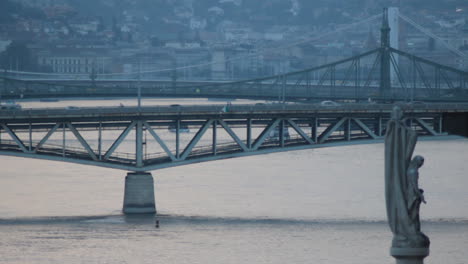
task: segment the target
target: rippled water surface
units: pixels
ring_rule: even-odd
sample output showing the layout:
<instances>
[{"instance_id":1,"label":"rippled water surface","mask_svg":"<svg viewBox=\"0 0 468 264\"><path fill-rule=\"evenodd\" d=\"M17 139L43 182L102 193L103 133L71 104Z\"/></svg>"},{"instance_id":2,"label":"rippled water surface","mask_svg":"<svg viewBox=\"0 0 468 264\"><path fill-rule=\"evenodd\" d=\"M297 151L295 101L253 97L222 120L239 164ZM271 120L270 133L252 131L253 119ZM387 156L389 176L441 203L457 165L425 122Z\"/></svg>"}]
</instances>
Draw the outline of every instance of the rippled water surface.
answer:
<instances>
[{"instance_id":1,"label":"rippled water surface","mask_svg":"<svg viewBox=\"0 0 468 264\"><path fill-rule=\"evenodd\" d=\"M383 169L383 144L372 144L315 149L217 161L154 171L156 199L160 229L154 227L154 217L124 217L121 213L125 172L121 171L56 162L8 157L0 157L0 263L329 263L333 264L356 263L362 264L395 263L388 253L391 235L385 220ZM453 139L437 141L420 141L415 152L426 157L426 163L420 171L420 182L429 204L422 206L423 231L432 239L431 254L424 263L435 264L466 264L468 257L468 140Z\"/></svg>"}]
</instances>

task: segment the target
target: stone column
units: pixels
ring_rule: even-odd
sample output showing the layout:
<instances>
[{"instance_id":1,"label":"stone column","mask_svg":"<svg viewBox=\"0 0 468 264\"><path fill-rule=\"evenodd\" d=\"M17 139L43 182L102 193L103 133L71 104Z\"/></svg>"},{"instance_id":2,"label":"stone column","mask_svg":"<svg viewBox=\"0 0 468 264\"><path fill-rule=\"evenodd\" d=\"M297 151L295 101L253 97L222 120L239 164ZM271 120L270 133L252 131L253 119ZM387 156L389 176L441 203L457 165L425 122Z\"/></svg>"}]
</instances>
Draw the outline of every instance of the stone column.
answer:
<instances>
[{"instance_id":1,"label":"stone column","mask_svg":"<svg viewBox=\"0 0 468 264\"><path fill-rule=\"evenodd\" d=\"M123 208L123 213L128 214L135 214L156 213L154 190L154 185L153 178L151 173L141 172L131 172L126 175L125 181L125 186Z\"/></svg>"},{"instance_id":2,"label":"stone column","mask_svg":"<svg viewBox=\"0 0 468 264\"><path fill-rule=\"evenodd\" d=\"M390 253L396 260L396 264L422 264L424 263L423 259L429 255L429 248L397 248L393 247L390 249Z\"/></svg>"}]
</instances>

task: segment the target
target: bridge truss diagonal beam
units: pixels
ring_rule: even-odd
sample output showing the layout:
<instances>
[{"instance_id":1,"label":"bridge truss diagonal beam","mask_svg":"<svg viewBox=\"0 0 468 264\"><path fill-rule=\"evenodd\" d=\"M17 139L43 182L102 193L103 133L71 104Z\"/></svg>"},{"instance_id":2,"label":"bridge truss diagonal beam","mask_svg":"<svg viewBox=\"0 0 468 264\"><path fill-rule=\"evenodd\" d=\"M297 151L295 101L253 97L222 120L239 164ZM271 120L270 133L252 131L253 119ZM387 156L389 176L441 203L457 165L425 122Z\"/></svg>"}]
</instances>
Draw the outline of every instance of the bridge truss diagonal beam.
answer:
<instances>
[{"instance_id":1,"label":"bridge truss diagonal beam","mask_svg":"<svg viewBox=\"0 0 468 264\"><path fill-rule=\"evenodd\" d=\"M74 135L87 152L93 160L98 160L97 156L96 155L89 145L76 128L69 122L67 122L66 125Z\"/></svg>"},{"instance_id":2,"label":"bridge truss diagonal beam","mask_svg":"<svg viewBox=\"0 0 468 264\"><path fill-rule=\"evenodd\" d=\"M342 118L341 118L332 125L331 125L326 129L323 132L319 137L318 142L321 143L325 142L332 134L333 133L345 123L348 119L348 117L344 117Z\"/></svg>"},{"instance_id":3,"label":"bridge truss diagonal beam","mask_svg":"<svg viewBox=\"0 0 468 264\"><path fill-rule=\"evenodd\" d=\"M195 146L199 141L203 135L204 135L207 130L212 124L214 120L212 119L209 120L205 122L205 123L199 130L187 146L182 153L180 160L185 160L189 155L192 151Z\"/></svg>"},{"instance_id":4,"label":"bridge truss diagonal beam","mask_svg":"<svg viewBox=\"0 0 468 264\"><path fill-rule=\"evenodd\" d=\"M11 130L8 126L2 123L3 124L0 124L3 129L7 132L16 144L20 147L21 151L26 153L30 152L23 142L22 141L16 134L16 133Z\"/></svg>"},{"instance_id":5,"label":"bridge truss diagonal beam","mask_svg":"<svg viewBox=\"0 0 468 264\"><path fill-rule=\"evenodd\" d=\"M246 152L250 150L249 149L228 125L224 120L221 119L216 121L219 122L219 123L234 140L242 149L242 150Z\"/></svg>"},{"instance_id":6,"label":"bridge truss diagonal beam","mask_svg":"<svg viewBox=\"0 0 468 264\"><path fill-rule=\"evenodd\" d=\"M124 140L129 133L136 125L136 121L132 121L128 127L123 131L112 145L105 154L103 158L104 160L108 160L109 158L116 149Z\"/></svg>"},{"instance_id":7,"label":"bridge truss diagonal beam","mask_svg":"<svg viewBox=\"0 0 468 264\"><path fill-rule=\"evenodd\" d=\"M287 121L292 128L305 140L306 140L308 144L315 144L316 142L309 137L292 119L287 119Z\"/></svg>"},{"instance_id":8,"label":"bridge truss diagonal beam","mask_svg":"<svg viewBox=\"0 0 468 264\"><path fill-rule=\"evenodd\" d=\"M177 159L170 150L165 143L154 130L148 123L147 121L143 121L145 122L143 123L146 128L163 149L168 156L169 156L172 161L176 161Z\"/></svg>"},{"instance_id":9,"label":"bridge truss diagonal beam","mask_svg":"<svg viewBox=\"0 0 468 264\"><path fill-rule=\"evenodd\" d=\"M414 118L414 119L421 127L422 128L429 133L429 134L435 136L440 134L438 133L425 122L420 118Z\"/></svg>"},{"instance_id":10,"label":"bridge truss diagonal beam","mask_svg":"<svg viewBox=\"0 0 468 264\"><path fill-rule=\"evenodd\" d=\"M274 129L277 127L281 120L280 118L276 118L278 119L274 119L274 121L266 127L255 141L252 147L252 150L258 150L258 149L268 137L273 130Z\"/></svg>"},{"instance_id":11,"label":"bridge truss diagonal beam","mask_svg":"<svg viewBox=\"0 0 468 264\"><path fill-rule=\"evenodd\" d=\"M379 138L371 129L360 120L356 118L352 118L353 121L369 136L373 139L375 139Z\"/></svg>"},{"instance_id":12,"label":"bridge truss diagonal beam","mask_svg":"<svg viewBox=\"0 0 468 264\"><path fill-rule=\"evenodd\" d=\"M50 137L56 130L60 127L61 123L56 123L47 133L42 139L36 146L34 152L37 152L42 146Z\"/></svg>"}]
</instances>

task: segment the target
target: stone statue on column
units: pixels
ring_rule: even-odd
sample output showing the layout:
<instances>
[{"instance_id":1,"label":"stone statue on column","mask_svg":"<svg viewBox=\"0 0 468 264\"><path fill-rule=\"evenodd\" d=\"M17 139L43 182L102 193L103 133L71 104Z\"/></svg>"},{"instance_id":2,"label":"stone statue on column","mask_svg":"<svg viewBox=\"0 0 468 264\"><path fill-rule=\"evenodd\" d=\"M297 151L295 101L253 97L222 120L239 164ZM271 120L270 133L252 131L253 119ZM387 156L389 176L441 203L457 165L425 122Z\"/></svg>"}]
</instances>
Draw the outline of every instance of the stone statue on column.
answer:
<instances>
[{"instance_id":1,"label":"stone statue on column","mask_svg":"<svg viewBox=\"0 0 468 264\"><path fill-rule=\"evenodd\" d=\"M391 117L387 125L385 139L385 192L387 216L389 225L393 235L391 251L391 255L397 259L397 264L413 264L423 263L423 259L429 254L429 239L425 234L421 232L419 212L420 204L426 202L424 198L423 190L418 187L419 175L419 168L424 164L424 158L418 155L412 158L417 140L416 132L409 127L404 123L402 110L398 107L394 107Z\"/></svg>"}]
</instances>

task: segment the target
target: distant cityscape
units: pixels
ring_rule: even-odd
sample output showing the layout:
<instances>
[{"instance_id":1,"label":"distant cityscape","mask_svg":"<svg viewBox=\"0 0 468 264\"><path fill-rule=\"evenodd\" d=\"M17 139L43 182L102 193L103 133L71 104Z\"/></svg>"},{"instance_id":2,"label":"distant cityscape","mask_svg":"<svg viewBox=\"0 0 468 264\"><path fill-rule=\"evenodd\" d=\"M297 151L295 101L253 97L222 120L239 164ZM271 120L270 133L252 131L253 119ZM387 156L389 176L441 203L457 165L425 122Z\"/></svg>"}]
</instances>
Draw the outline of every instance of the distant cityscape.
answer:
<instances>
[{"instance_id":1,"label":"distant cityscape","mask_svg":"<svg viewBox=\"0 0 468 264\"><path fill-rule=\"evenodd\" d=\"M168 0L163 1L113 0L76 1L70 0L3 0L0 6L0 67L7 71L26 71L67 74L86 74L91 78L100 74L150 72L157 78L194 79L208 76L212 79L242 79L279 74L339 60L379 46L381 18L338 32L338 30L379 13L384 5L399 6L401 13L411 18L422 28L428 29L441 39L435 39L401 20L399 27L399 48L446 65L468 70L468 4L461 1L444 1L444 8L439 9L428 1L426 7L408 4L403 5L398 1L350 1L345 5L338 5L334 8L321 6L320 1L316 1L313 10L309 5L315 1L297 0L256 1L256 7L241 0L218 0L214 1ZM449 50L446 46L454 47L458 53ZM307 7L314 12L305 12Z\"/></svg>"}]
</instances>

